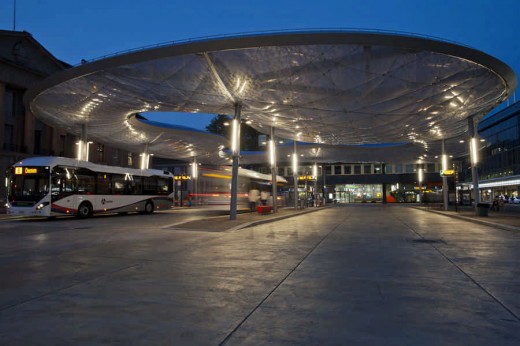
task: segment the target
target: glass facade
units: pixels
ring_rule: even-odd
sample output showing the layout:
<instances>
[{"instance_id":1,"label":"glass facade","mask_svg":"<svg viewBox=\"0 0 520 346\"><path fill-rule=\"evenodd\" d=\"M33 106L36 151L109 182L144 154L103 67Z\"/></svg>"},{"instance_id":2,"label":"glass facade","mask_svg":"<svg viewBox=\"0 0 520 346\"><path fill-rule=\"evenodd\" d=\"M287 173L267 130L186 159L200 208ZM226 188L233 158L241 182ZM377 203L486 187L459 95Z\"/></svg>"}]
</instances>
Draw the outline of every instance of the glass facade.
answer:
<instances>
[{"instance_id":1,"label":"glass facade","mask_svg":"<svg viewBox=\"0 0 520 346\"><path fill-rule=\"evenodd\" d=\"M520 138L519 127L520 113L517 114L508 119L501 122L494 126L485 129L479 133L481 137L485 139L487 144L485 148L480 152L483 159L480 170L480 179L491 179L520 174Z\"/></svg>"},{"instance_id":2,"label":"glass facade","mask_svg":"<svg viewBox=\"0 0 520 346\"><path fill-rule=\"evenodd\" d=\"M481 149L479 153L480 160L478 167L480 194L480 199L485 202L489 202L496 196L501 196L511 198L519 195L520 188L520 102L517 102L497 113L482 119L478 128L478 133L481 140ZM459 158L458 166L460 173L460 181L467 184L472 182L471 169L471 165L469 157Z\"/></svg>"},{"instance_id":3,"label":"glass facade","mask_svg":"<svg viewBox=\"0 0 520 346\"><path fill-rule=\"evenodd\" d=\"M337 202L342 203L356 203L382 202L382 184L343 184L335 186L336 198Z\"/></svg>"}]
</instances>

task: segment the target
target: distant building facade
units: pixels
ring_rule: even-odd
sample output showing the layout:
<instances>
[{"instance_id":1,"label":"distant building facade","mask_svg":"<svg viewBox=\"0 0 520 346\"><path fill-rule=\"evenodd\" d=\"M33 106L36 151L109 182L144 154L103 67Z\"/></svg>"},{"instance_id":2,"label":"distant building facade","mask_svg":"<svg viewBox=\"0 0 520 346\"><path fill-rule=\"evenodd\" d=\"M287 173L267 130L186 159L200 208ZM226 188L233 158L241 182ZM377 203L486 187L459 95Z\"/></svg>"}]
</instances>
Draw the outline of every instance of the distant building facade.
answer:
<instances>
[{"instance_id":1,"label":"distant building facade","mask_svg":"<svg viewBox=\"0 0 520 346\"><path fill-rule=\"evenodd\" d=\"M480 161L478 165L479 183L480 196L482 201L490 201L496 196L505 196L512 197L519 196L520 190L520 101L502 110L481 120L478 127L478 133L484 147L480 152ZM459 166L462 184L458 187L465 192L471 188L471 173L469 157L459 159Z\"/></svg>"},{"instance_id":2,"label":"distant building facade","mask_svg":"<svg viewBox=\"0 0 520 346\"><path fill-rule=\"evenodd\" d=\"M24 107L23 98L25 93L31 86L47 77L70 67L69 65L57 59L40 44L27 32L8 31L0 30L0 181L0 201L5 200L5 172L10 165L26 157L37 156L54 156L75 157L77 138L60 129L48 126L33 116L31 112ZM138 167L139 162L138 155L117 149L108 147L98 143L92 143L90 147L90 161L112 165Z\"/></svg>"}]
</instances>

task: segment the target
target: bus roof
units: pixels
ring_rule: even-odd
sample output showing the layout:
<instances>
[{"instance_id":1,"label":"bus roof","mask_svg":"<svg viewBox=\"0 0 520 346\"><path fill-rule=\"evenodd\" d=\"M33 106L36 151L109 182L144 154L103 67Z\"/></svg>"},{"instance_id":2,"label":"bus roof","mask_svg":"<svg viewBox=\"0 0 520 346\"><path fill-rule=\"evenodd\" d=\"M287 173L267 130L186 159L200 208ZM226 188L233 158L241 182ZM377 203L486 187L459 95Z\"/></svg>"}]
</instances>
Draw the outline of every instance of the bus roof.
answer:
<instances>
[{"instance_id":1,"label":"bus roof","mask_svg":"<svg viewBox=\"0 0 520 346\"><path fill-rule=\"evenodd\" d=\"M75 168L86 168L93 171L107 173L124 174L128 173L133 175L146 176L153 176L153 175L174 177L171 172L153 169L140 169L103 165L97 164L86 161L82 161L71 158L47 156L47 157L41 156L43 157L32 157L21 160L12 165L13 167L22 166L47 166L52 167L60 165Z\"/></svg>"}]
</instances>

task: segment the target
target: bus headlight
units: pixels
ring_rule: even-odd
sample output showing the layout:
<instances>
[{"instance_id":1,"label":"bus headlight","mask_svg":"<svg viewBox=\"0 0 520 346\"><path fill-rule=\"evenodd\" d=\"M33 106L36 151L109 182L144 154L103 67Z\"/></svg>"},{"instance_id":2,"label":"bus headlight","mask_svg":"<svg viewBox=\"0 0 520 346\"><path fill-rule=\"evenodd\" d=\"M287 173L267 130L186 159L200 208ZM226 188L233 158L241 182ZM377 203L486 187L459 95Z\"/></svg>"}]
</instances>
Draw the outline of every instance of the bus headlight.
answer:
<instances>
[{"instance_id":1,"label":"bus headlight","mask_svg":"<svg viewBox=\"0 0 520 346\"><path fill-rule=\"evenodd\" d=\"M39 204L36 208L36 210L40 210L46 206L49 205L49 202L43 202Z\"/></svg>"}]
</instances>

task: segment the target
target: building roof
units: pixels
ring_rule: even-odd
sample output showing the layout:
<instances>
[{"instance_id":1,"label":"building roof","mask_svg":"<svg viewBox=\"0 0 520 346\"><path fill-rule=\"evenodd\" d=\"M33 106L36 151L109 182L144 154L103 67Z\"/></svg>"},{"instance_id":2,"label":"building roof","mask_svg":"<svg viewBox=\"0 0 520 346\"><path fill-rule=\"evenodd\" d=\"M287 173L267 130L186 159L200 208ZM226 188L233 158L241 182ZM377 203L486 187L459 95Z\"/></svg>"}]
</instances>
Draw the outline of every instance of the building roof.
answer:
<instances>
[{"instance_id":1,"label":"building roof","mask_svg":"<svg viewBox=\"0 0 520 346\"><path fill-rule=\"evenodd\" d=\"M186 123L198 113L234 114L236 104L241 104L242 118L249 120L254 128L267 134L273 126L278 136L302 141L353 147L363 145L407 143L408 161L435 155L441 139L454 139L467 134L467 117L479 119L509 96L517 86L517 79L510 67L497 59L473 48L437 39L397 33L335 30L323 31L266 33L177 42L109 57L84 64L52 76L28 92L26 101L33 113L44 121L79 134L83 123L88 124L90 137L97 141L134 151L149 143L150 151L159 156L178 159L204 153L199 160L211 163L222 163L217 147L228 143L214 137L203 140L204 134L191 137L184 130L153 128L156 124L138 122L134 115L140 112L155 111L189 112ZM348 150L336 150L339 162ZM174 147L165 143L179 141ZM383 154L388 147L381 148Z\"/></svg>"}]
</instances>

